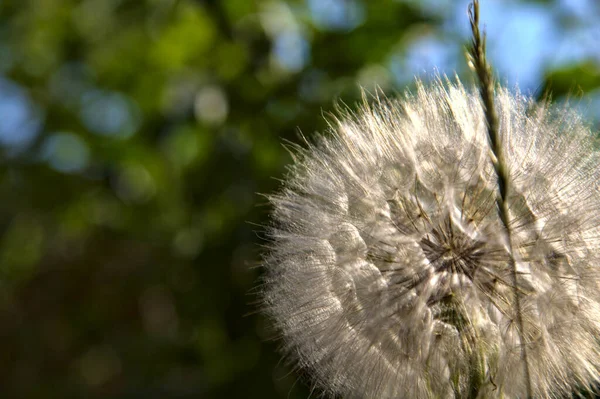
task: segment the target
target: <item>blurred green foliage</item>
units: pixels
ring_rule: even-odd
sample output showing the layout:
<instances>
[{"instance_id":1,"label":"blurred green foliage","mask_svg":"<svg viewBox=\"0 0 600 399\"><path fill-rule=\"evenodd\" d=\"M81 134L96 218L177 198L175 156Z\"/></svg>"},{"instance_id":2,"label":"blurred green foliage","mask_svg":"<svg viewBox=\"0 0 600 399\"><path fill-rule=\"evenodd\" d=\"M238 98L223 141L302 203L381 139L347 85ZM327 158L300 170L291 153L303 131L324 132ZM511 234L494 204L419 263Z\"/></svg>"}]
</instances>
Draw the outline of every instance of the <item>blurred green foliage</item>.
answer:
<instances>
[{"instance_id":1,"label":"blurred green foliage","mask_svg":"<svg viewBox=\"0 0 600 399\"><path fill-rule=\"evenodd\" d=\"M452 41L458 73L465 76L461 37L444 34L444 15L422 9L416 1L345 1L342 11L330 8L336 2L235 0L2 0L0 4L0 396L8 398L199 398L307 398L310 391L300 375L280 362L267 322L257 312L256 280L269 208L260 194L275 191L290 159L282 144L286 140L299 143L298 127L308 136L327 127L321 114L331 112L336 99L352 104L360 97L360 85L392 94L408 83L393 79L389 61L403 58L410 44L434 31ZM598 63L587 61L548 72L544 85L555 89L558 97L578 87L586 93L600 86Z\"/></svg>"}]
</instances>

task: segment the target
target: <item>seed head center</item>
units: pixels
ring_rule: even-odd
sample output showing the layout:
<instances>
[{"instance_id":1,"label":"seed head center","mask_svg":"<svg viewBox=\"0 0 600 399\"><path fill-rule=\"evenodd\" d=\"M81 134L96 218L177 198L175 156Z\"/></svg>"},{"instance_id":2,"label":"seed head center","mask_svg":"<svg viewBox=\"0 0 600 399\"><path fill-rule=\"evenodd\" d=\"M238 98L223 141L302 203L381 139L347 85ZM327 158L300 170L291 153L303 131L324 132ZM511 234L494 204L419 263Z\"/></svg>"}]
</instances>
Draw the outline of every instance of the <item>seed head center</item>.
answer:
<instances>
[{"instance_id":1,"label":"seed head center","mask_svg":"<svg viewBox=\"0 0 600 399\"><path fill-rule=\"evenodd\" d=\"M436 272L440 272L461 273L472 279L473 275L480 264L484 246L483 242L470 237L454 225L453 221L449 219L442 224L434 228L420 240L420 244L423 251L428 260Z\"/></svg>"}]
</instances>

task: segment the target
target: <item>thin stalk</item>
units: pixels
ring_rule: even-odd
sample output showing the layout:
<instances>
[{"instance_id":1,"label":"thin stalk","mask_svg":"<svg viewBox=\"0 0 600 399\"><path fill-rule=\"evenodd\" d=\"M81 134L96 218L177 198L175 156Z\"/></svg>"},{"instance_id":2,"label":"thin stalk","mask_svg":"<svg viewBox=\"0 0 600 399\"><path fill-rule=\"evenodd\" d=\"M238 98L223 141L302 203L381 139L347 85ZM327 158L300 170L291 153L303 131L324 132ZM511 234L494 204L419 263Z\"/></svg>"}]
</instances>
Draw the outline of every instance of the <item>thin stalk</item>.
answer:
<instances>
[{"instance_id":1,"label":"thin stalk","mask_svg":"<svg viewBox=\"0 0 600 399\"><path fill-rule=\"evenodd\" d=\"M523 316L521 305L521 295L518 288L518 274L512 245L508 206L507 203L510 177L505 158L503 148L498 131L498 119L494 104L494 81L491 68L487 61L485 51L485 33L482 38L479 28L479 1L475 0L469 6L469 17L473 38L472 44L469 50L471 65L478 77L479 81L480 94L483 104L487 127L487 131L492 155L491 159L497 178L499 191L496 200L499 216L507 235L507 241L516 309L516 321L521 345L520 345L523 364L527 395L529 399L533 397L532 392L529 363L525 338Z\"/></svg>"}]
</instances>

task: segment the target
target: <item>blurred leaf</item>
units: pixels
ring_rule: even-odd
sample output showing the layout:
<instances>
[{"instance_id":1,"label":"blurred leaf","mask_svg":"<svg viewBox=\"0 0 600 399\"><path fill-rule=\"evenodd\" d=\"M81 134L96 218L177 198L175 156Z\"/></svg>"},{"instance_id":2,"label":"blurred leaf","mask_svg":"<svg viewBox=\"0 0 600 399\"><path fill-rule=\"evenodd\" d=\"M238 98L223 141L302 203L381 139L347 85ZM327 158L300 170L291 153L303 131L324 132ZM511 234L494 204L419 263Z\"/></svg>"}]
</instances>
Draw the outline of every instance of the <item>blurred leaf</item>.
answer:
<instances>
[{"instance_id":1,"label":"blurred leaf","mask_svg":"<svg viewBox=\"0 0 600 399\"><path fill-rule=\"evenodd\" d=\"M156 44L152 49L151 57L155 65L162 69L170 71L180 69L192 60L198 60L202 65L205 61L204 54L211 46L215 37L214 27L211 20L206 14L203 9L194 3L189 1L183 1L177 8L175 12L175 18L169 26L162 32Z\"/></svg>"},{"instance_id":2,"label":"blurred leaf","mask_svg":"<svg viewBox=\"0 0 600 399\"><path fill-rule=\"evenodd\" d=\"M37 270L37 264L43 253L45 238L44 230L41 224L31 216L19 215L12 222L10 226L5 232L0 243L0 286L5 286L25 281L33 275Z\"/></svg>"},{"instance_id":3,"label":"blurred leaf","mask_svg":"<svg viewBox=\"0 0 600 399\"><path fill-rule=\"evenodd\" d=\"M598 63L589 61L583 63L569 66L553 71L547 75L545 79L546 83L546 90L550 90L553 96L559 96L571 94L576 94L579 92L589 92L600 87L600 67Z\"/></svg>"}]
</instances>

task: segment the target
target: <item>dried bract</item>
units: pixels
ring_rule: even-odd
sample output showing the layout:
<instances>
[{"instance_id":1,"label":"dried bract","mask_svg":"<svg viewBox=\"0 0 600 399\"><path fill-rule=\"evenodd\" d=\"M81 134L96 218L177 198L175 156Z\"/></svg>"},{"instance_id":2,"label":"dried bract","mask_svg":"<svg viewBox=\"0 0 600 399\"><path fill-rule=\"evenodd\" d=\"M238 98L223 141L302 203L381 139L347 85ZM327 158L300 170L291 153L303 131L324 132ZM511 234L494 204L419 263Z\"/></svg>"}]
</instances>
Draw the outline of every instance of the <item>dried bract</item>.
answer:
<instances>
[{"instance_id":1,"label":"dried bract","mask_svg":"<svg viewBox=\"0 0 600 399\"><path fill-rule=\"evenodd\" d=\"M284 351L314 376L314 381L325 393L350 398L517 398L526 396L520 345L526 345L532 390L536 398L557 397L578 387L587 387L599 377L600 358L600 160L591 135L577 115L565 109L555 110L499 88L494 99L499 120L498 132L510 176L507 201L511 241L518 274L516 288L512 276L506 231L499 218L495 199L498 191L479 95L459 85L441 81L428 88L419 85L416 93L397 101L380 99L354 114L345 111L332 125L332 131L305 149L296 151L296 160L281 191L270 198L274 207L270 251L266 258L263 297L266 309L281 334ZM517 331L517 311L523 320L523 332ZM520 295L520 308L515 307L515 289Z\"/></svg>"}]
</instances>

